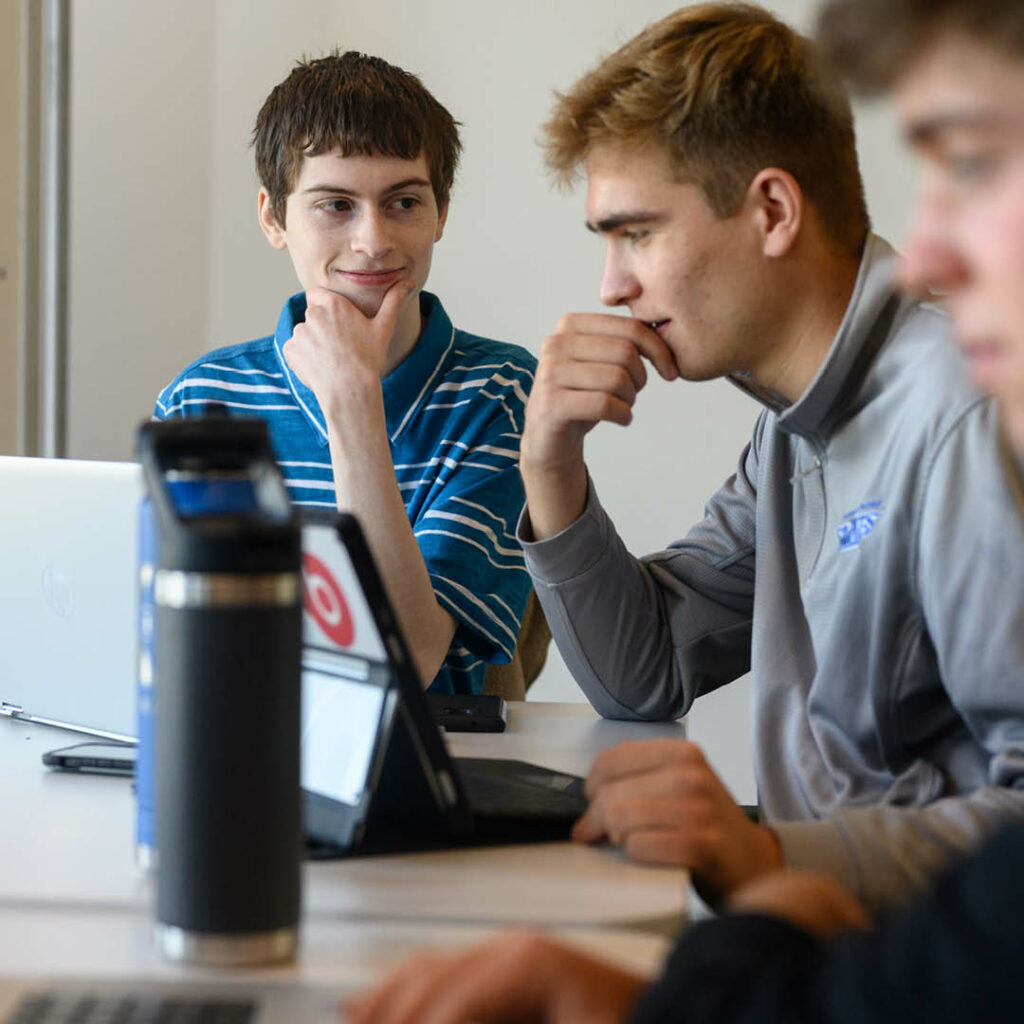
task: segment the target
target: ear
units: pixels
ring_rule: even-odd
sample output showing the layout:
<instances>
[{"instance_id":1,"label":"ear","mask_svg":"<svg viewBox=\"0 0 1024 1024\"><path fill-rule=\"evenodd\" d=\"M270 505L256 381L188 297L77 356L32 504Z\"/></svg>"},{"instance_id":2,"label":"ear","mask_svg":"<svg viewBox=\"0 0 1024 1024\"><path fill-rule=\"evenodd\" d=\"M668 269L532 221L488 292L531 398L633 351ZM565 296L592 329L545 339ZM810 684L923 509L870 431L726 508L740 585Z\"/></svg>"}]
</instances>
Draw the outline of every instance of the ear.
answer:
<instances>
[{"instance_id":1,"label":"ear","mask_svg":"<svg viewBox=\"0 0 1024 1024\"><path fill-rule=\"evenodd\" d=\"M757 174L748 188L747 201L754 211L755 223L760 234L763 254L771 259L788 255L799 236L803 219L803 198L801 188L791 174L778 168L765 168Z\"/></svg>"},{"instance_id":2,"label":"ear","mask_svg":"<svg viewBox=\"0 0 1024 1024\"><path fill-rule=\"evenodd\" d=\"M439 209L438 222L434 240L435 243L441 240L445 227L450 206L449 202L446 201L444 205Z\"/></svg>"},{"instance_id":3,"label":"ear","mask_svg":"<svg viewBox=\"0 0 1024 1024\"><path fill-rule=\"evenodd\" d=\"M287 243L284 228L278 222L273 213L269 193L265 187L261 187L258 196L258 218L260 226L271 245L276 249L283 250L287 248Z\"/></svg>"}]
</instances>

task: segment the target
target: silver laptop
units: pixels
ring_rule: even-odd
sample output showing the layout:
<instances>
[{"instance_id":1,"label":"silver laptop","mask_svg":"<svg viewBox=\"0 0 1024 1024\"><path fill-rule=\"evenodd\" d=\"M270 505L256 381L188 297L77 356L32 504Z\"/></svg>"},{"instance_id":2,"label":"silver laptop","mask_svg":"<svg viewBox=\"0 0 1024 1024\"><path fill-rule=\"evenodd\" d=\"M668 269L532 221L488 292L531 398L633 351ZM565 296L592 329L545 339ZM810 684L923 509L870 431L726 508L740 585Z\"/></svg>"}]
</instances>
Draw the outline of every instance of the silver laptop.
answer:
<instances>
[{"instance_id":1,"label":"silver laptop","mask_svg":"<svg viewBox=\"0 0 1024 1024\"><path fill-rule=\"evenodd\" d=\"M0 533L3 555L0 565L0 713L116 740L134 740L137 615L136 559L138 506L143 489L140 467L133 463L0 457Z\"/></svg>"}]
</instances>

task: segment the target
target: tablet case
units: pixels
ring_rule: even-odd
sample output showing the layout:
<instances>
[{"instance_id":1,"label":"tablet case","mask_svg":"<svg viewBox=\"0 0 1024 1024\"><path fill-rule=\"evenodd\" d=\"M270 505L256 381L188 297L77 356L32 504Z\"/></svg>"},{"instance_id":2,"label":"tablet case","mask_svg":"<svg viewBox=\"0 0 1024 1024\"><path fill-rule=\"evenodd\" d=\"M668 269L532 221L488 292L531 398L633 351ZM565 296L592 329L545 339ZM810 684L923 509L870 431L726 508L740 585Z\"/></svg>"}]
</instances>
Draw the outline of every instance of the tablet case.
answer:
<instances>
[{"instance_id":1,"label":"tablet case","mask_svg":"<svg viewBox=\"0 0 1024 1024\"><path fill-rule=\"evenodd\" d=\"M568 839L572 824L585 808L581 778L518 762L451 758L433 717L423 687L358 522L349 514L311 509L303 514L304 523L312 527L330 527L347 553L365 606L381 638L385 662L367 666L377 683L386 689L363 799L354 807L306 791L306 830L314 857L498 843ZM352 657L352 651L307 645L304 660L329 673L332 658ZM482 791L473 808L466 786Z\"/></svg>"}]
</instances>

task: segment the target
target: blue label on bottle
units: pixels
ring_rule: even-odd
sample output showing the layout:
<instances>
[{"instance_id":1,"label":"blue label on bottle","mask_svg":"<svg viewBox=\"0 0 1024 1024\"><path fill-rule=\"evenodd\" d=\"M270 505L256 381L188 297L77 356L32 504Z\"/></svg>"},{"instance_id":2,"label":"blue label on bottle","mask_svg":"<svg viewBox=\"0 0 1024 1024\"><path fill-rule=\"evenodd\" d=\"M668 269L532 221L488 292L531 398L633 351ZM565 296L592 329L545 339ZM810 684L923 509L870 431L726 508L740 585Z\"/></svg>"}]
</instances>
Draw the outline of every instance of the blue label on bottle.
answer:
<instances>
[{"instance_id":1,"label":"blue label on bottle","mask_svg":"<svg viewBox=\"0 0 1024 1024\"><path fill-rule=\"evenodd\" d=\"M136 768L136 841L137 861L144 867L151 867L156 841L155 810L155 691L154 687L155 623L154 580L158 554L158 537L155 517L150 499L144 495L139 507L138 585L139 589L138 616L137 713L138 750Z\"/></svg>"},{"instance_id":2,"label":"blue label on bottle","mask_svg":"<svg viewBox=\"0 0 1024 1024\"><path fill-rule=\"evenodd\" d=\"M156 836L156 730L155 720L158 699L155 633L156 628L155 577L159 561L159 534L157 518L150 498L147 494L140 502L139 513L138 583L139 595L137 689L137 717L138 751L136 769L136 855L138 864L148 869L155 864ZM207 476L199 474L164 479L176 513L184 519L207 515L229 516L249 513L259 507L255 487L248 474L214 473Z\"/></svg>"}]
</instances>

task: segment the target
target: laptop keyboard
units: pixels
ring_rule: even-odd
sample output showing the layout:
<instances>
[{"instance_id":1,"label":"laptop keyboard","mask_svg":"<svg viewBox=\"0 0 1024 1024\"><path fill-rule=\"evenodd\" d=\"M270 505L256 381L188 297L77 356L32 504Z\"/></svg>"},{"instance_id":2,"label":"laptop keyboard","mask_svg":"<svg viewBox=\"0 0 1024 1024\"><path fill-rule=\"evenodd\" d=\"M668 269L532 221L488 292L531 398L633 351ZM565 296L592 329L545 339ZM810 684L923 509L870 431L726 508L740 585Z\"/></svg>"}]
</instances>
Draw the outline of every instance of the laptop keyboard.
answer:
<instances>
[{"instance_id":1,"label":"laptop keyboard","mask_svg":"<svg viewBox=\"0 0 1024 1024\"><path fill-rule=\"evenodd\" d=\"M455 762L473 814L491 817L576 819L585 811L586 803L583 793L583 780L578 777L532 766L522 762L496 759L457 758Z\"/></svg>"},{"instance_id":2,"label":"laptop keyboard","mask_svg":"<svg viewBox=\"0 0 1024 1024\"><path fill-rule=\"evenodd\" d=\"M40 992L24 998L7 1019L7 1024L245 1024L254 1020L257 1006L253 1000L132 996L109 997L86 994L71 995L53 992Z\"/></svg>"}]
</instances>

